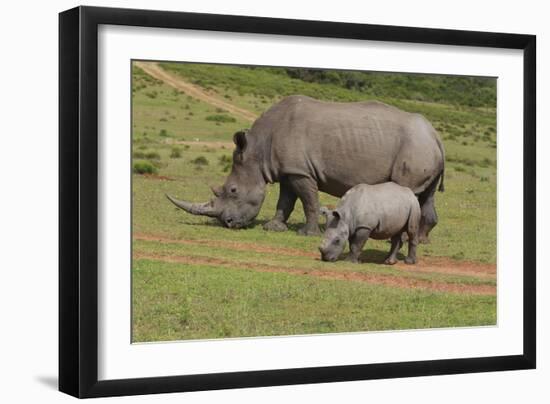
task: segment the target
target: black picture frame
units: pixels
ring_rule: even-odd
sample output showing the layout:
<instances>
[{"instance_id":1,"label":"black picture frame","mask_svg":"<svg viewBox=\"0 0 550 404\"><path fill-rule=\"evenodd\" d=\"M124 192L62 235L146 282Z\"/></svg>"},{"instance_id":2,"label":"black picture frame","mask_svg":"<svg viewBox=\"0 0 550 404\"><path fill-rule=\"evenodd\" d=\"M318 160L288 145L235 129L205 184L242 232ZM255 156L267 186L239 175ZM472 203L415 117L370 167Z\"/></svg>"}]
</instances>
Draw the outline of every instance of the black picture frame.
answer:
<instances>
[{"instance_id":1,"label":"black picture frame","mask_svg":"<svg viewBox=\"0 0 550 404\"><path fill-rule=\"evenodd\" d=\"M300 384L510 370L536 368L536 184L536 36L528 35L403 27L300 20L126 9L78 7L59 14L59 235L59 390L79 398ZM524 66L523 113L523 182L524 223L523 244L523 354L507 356L289 369L98 381L98 74L98 28L100 24L317 37L496 48L523 49Z\"/></svg>"}]
</instances>

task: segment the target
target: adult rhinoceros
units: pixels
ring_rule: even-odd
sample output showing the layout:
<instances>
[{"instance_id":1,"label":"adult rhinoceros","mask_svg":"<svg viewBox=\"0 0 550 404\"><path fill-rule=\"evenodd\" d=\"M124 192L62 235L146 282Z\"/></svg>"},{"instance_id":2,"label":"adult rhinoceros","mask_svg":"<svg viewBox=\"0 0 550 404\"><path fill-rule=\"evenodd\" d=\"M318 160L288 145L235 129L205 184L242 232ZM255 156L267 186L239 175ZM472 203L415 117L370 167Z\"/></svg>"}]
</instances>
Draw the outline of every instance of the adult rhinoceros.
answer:
<instances>
[{"instance_id":1,"label":"adult rhinoceros","mask_svg":"<svg viewBox=\"0 0 550 404\"><path fill-rule=\"evenodd\" d=\"M427 241L428 234L438 221L433 199L438 182L443 191L444 150L437 133L429 122L422 115L405 112L380 102L337 103L320 101L304 96L289 96L277 103L256 120L249 131L238 131L233 138L235 145L232 169L223 186L213 189L215 196L211 201L201 204L169 198L175 205L192 214L216 217L228 228L240 228L249 225L260 211L266 192L266 184L280 182L280 192L275 215L272 220L263 225L265 229L279 231L287 230L286 222L294 208L297 198L301 199L307 221L298 233L309 235L319 234L319 213L318 190L339 197L358 183L374 184L392 181L410 188L419 198L422 214L419 236L421 241Z\"/></svg>"}]
</instances>

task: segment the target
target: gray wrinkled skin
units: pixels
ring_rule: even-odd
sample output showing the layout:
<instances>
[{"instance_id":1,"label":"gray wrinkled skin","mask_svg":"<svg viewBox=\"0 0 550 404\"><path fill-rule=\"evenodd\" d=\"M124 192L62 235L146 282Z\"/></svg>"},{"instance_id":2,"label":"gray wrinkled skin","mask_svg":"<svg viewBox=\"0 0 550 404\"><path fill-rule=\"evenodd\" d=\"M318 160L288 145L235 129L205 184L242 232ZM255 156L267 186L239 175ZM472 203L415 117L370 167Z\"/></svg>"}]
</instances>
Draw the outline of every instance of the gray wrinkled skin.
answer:
<instances>
[{"instance_id":1,"label":"gray wrinkled skin","mask_svg":"<svg viewBox=\"0 0 550 404\"><path fill-rule=\"evenodd\" d=\"M322 260L332 262L337 260L342 253L348 240L350 245L350 252L348 259L353 262L358 262L360 253L368 238L381 239L392 239L392 245L385 263L391 265L397 262L397 254L402 244L401 237L403 231L407 233L409 240L409 250L405 262L409 264L416 264L416 247L418 243L418 234L421 212L418 200L410 189L391 182L375 185L360 184L347 191L335 210L331 211L326 208L320 209L327 218L327 227L321 244L319 248Z\"/></svg>"},{"instance_id":2,"label":"gray wrinkled skin","mask_svg":"<svg viewBox=\"0 0 550 404\"><path fill-rule=\"evenodd\" d=\"M233 228L244 227L251 223L259 212L265 196L266 184L280 182L280 192L276 212L272 220L264 225L266 230L282 231L287 229L286 223L298 198L304 207L306 223L299 233L308 235L319 234L318 220L319 214L318 190L339 197L358 183L375 184L391 181L410 188L418 197L422 208L421 240L427 240L428 234L438 221L433 198L439 181L443 190L444 150L438 136L431 124L421 115L408 113L379 102L340 103L319 101L305 96L289 96L277 103L256 120L250 130L234 134L235 149L232 170L224 185L213 190L215 197L209 202L199 204L169 198L173 203L190 213L215 217L225 226Z\"/></svg>"}]
</instances>

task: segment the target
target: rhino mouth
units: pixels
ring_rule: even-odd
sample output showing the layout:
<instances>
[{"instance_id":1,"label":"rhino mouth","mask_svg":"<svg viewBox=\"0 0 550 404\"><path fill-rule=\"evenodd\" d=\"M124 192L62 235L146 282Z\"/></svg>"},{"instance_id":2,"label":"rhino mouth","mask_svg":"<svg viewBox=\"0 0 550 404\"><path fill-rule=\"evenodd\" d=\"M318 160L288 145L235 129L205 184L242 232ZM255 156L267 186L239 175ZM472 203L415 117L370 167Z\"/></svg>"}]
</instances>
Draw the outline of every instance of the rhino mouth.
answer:
<instances>
[{"instance_id":1,"label":"rhino mouth","mask_svg":"<svg viewBox=\"0 0 550 404\"><path fill-rule=\"evenodd\" d=\"M325 262L334 262L338 259L338 255L334 254L327 253L320 248L319 249L321 253L321 260Z\"/></svg>"},{"instance_id":2,"label":"rhino mouth","mask_svg":"<svg viewBox=\"0 0 550 404\"><path fill-rule=\"evenodd\" d=\"M247 221L238 221L231 218L227 218L225 219L220 219L220 221L224 227L226 227L232 229L242 229L250 226L253 224L253 220Z\"/></svg>"}]
</instances>

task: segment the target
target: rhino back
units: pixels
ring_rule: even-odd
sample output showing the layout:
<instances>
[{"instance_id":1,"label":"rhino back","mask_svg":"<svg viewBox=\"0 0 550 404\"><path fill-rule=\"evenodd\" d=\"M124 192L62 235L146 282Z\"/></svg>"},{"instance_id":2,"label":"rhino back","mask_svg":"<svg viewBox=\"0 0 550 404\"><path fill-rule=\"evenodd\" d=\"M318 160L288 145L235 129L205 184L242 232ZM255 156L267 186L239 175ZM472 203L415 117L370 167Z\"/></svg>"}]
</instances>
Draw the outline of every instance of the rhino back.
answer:
<instances>
[{"instance_id":1,"label":"rhino back","mask_svg":"<svg viewBox=\"0 0 550 404\"><path fill-rule=\"evenodd\" d=\"M265 170L269 171L269 177L276 181L282 176L293 174L313 177L317 182L320 190L336 196L341 196L349 189L358 183L376 184L391 180L396 159L408 133L408 129L414 115L379 102L336 103L319 101L305 96L292 96L284 99L272 107L257 120L251 129L252 133L261 133L265 140L262 145L265 149ZM409 181L413 187L417 185L414 179Z\"/></svg>"},{"instance_id":2,"label":"rhino back","mask_svg":"<svg viewBox=\"0 0 550 404\"><path fill-rule=\"evenodd\" d=\"M386 239L401 232L406 225L412 209L419 209L417 198L409 188L401 186L392 182L373 185L361 184L354 187L347 192L340 202L339 209L343 210L351 228L356 229L362 227L366 227L372 230L371 237L377 239Z\"/></svg>"}]
</instances>

